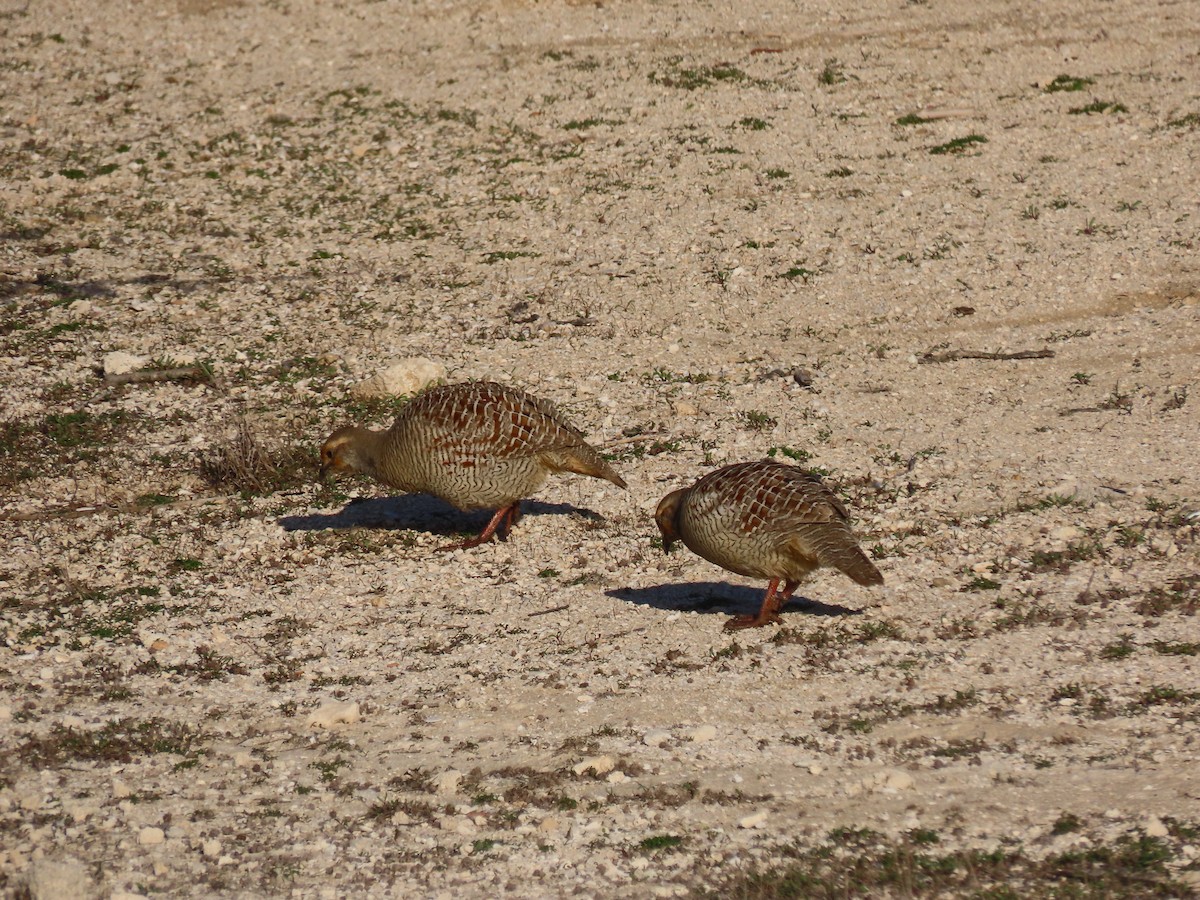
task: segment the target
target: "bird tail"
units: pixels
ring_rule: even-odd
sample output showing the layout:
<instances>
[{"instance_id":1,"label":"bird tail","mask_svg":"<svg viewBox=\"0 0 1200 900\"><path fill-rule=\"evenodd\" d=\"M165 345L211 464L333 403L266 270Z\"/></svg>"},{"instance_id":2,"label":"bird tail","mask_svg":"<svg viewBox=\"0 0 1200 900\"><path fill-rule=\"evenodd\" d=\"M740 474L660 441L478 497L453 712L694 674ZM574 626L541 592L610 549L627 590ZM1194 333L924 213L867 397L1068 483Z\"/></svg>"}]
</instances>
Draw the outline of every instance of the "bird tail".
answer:
<instances>
[{"instance_id":1,"label":"bird tail","mask_svg":"<svg viewBox=\"0 0 1200 900\"><path fill-rule=\"evenodd\" d=\"M884 582L883 575L860 548L856 546L840 548L836 553L832 554L828 564L832 565L847 575L858 584L866 586L879 585Z\"/></svg>"},{"instance_id":2,"label":"bird tail","mask_svg":"<svg viewBox=\"0 0 1200 900\"><path fill-rule=\"evenodd\" d=\"M586 446L574 447L542 453L542 460L551 471L560 472L566 471L606 480L624 489L627 485L623 478L591 447Z\"/></svg>"}]
</instances>

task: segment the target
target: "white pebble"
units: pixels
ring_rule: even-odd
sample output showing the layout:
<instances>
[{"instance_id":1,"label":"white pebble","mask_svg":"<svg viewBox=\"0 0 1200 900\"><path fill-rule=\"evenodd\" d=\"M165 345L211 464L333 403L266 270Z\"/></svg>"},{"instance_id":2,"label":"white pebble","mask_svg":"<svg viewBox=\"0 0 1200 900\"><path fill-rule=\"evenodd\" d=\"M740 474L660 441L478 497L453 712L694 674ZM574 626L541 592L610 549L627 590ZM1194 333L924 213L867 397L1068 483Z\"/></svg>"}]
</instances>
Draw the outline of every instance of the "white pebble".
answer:
<instances>
[{"instance_id":1,"label":"white pebble","mask_svg":"<svg viewBox=\"0 0 1200 900\"><path fill-rule=\"evenodd\" d=\"M328 729L339 723L351 724L358 722L360 718L360 708L358 702L328 702L323 704L308 717L307 724L309 728Z\"/></svg>"},{"instance_id":2,"label":"white pebble","mask_svg":"<svg viewBox=\"0 0 1200 900\"><path fill-rule=\"evenodd\" d=\"M573 767L573 770L576 775L582 775L590 771L597 776L605 776L615 768L615 761L609 754L585 759Z\"/></svg>"},{"instance_id":3,"label":"white pebble","mask_svg":"<svg viewBox=\"0 0 1200 900\"><path fill-rule=\"evenodd\" d=\"M761 828L766 824L768 817L768 811L760 811L742 818L738 822L738 828L749 829Z\"/></svg>"},{"instance_id":4,"label":"white pebble","mask_svg":"<svg viewBox=\"0 0 1200 900\"><path fill-rule=\"evenodd\" d=\"M712 724L707 724L696 727L689 732L688 737L692 742L700 743L713 740L717 734L717 729Z\"/></svg>"},{"instance_id":5,"label":"white pebble","mask_svg":"<svg viewBox=\"0 0 1200 900\"><path fill-rule=\"evenodd\" d=\"M671 736L670 732L660 729L653 729L646 732L643 736L642 740L647 746L658 747L670 740Z\"/></svg>"}]
</instances>

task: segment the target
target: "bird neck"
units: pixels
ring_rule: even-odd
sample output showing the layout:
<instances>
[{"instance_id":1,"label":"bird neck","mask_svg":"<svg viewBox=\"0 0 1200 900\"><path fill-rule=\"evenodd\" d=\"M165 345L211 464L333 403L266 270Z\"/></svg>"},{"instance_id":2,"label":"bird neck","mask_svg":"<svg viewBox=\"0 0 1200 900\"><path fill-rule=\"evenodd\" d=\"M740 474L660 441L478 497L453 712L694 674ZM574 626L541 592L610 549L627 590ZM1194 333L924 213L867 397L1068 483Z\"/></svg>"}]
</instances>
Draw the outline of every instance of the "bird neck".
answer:
<instances>
[{"instance_id":1,"label":"bird neck","mask_svg":"<svg viewBox=\"0 0 1200 900\"><path fill-rule=\"evenodd\" d=\"M384 451L384 439L387 433L364 428L358 428L355 434L355 466L360 472L376 479L385 480L380 467Z\"/></svg>"}]
</instances>

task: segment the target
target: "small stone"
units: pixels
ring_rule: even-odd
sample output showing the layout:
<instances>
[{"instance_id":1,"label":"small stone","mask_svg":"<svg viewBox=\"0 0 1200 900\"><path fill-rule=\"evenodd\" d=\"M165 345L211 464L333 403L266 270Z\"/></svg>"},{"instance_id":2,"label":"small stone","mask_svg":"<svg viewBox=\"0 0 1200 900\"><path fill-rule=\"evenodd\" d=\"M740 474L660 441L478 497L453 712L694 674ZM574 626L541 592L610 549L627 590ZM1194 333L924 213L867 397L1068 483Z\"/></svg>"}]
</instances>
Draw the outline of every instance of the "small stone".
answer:
<instances>
[{"instance_id":1,"label":"small stone","mask_svg":"<svg viewBox=\"0 0 1200 900\"><path fill-rule=\"evenodd\" d=\"M111 792L114 800L122 800L128 798L132 792L128 784L118 777L114 777L112 780Z\"/></svg>"},{"instance_id":2,"label":"small stone","mask_svg":"<svg viewBox=\"0 0 1200 900\"><path fill-rule=\"evenodd\" d=\"M1049 532L1049 536L1052 540L1067 541L1074 540L1080 537L1083 533L1081 529L1075 526L1066 525L1054 528Z\"/></svg>"},{"instance_id":3,"label":"small stone","mask_svg":"<svg viewBox=\"0 0 1200 900\"><path fill-rule=\"evenodd\" d=\"M1153 838L1164 838L1169 836L1169 831L1163 822L1156 816L1151 816L1145 822L1143 828L1147 836Z\"/></svg>"},{"instance_id":4,"label":"small stone","mask_svg":"<svg viewBox=\"0 0 1200 900\"><path fill-rule=\"evenodd\" d=\"M583 760L574 766L573 770L576 775L582 775L588 772L592 772L596 777L602 777L606 775L614 769L616 764L614 759L608 755L588 758Z\"/></svg>"},{"instance_id":5,"label":"small stone","mask_svg":"<svg viewBox=\"0 0 1200 900\"><path fill-rule=\"evenodd\" d=\"M670 740L671 736L670 732L660 729L653 729L646 732L643 736L642 740L647 746L658 747Z\"/></svg>"},{"instance_id":6,"label":"small stone","mask_svg":"<svg viewBox=\"0 0 1200 900\"><path fill-rule=\"evenodd\" d=\"M627 782L629 780L625 773L618 771L612 771L605 779L607 783L614 784L619 784Z\"/></svg>"},{"instance_id":7,"label":"small stone","mask_svg":"<svg viewBox=\"0 0 1200 900\"><path fill-rule=\"evenodd\" d=\"M434 781L435 791L438 795L447 796L457 793L459 785L463 777L463 772L453 769L449 769L438 776Z\"/></svg>"},{"instance_id":8,"label":"small stone","mask_svg":"<svg viewBox=\"0 0 1200 900\"><path fill-rule=\"evenodd\" d=\"M768 817L768 811L760 811L742 818L738 822L738 828L749 829L761 828L766 824Z\"/></svg>"},{"instance_id":9,"label":"small stone","mask_svg":"<svg viewBox=\"0 0 1200 900\"><path fill-rule=\"evenodd\" d=\"M707 724L696 727L688 733L689 740L696 743L701 743L713 740L717 734L717 729L712 724Z\"/></svg>"},{"instance_id":10,"label":"small stone","mask_svg":"<svg viewBox=\"0 0 1200 900\"><path fill-rule=\"evenodd\" d=\"M329 729L338 724L352 724L358 722L360 718L360 708L358 702L336 702L332 701L323 704L308 717L307 724L309 728Z\"/></svg>"},{"instance_id":11,"label":"small stone","mask_svg":"<svg viewBox=\"0 0 1200 900\"><path fill-rule=\"evenodd\" d=\"M152 826L148 826L141 829L138 835L138 843L143 846L154 846L163 844L165 840L165 832L160 828Z\"/></svg>"},{"instance_id":12,"label":"small stone","mask_svg":"<svg viewBox=\"0 0 1200 900\"><path fill-rule=\"evenodd\" d=\"M478 829L474 822L469 817L456 815L454 816L443 816L438 819L437 823L437 827L441 830L465 836L477 833Z\"/></svg>"},{"instance_id":13,"label":"small stone","mask_svg":"<svg viewBox=\"0 0 1200 900\"><path fill-rule=\"evenodd\" d=\"M215 839L208 839L203 842L201 847L203 855L211 858L220 856L222 849L222 845L220 841Z\"/></svg>"},{"instance_id":14,"label":"small stone","mask_svg":"<svg viewBox=\"0 0 1200 900\"><path fill-rule=\"evenodd\" d=\"M44 857L34 861L30 868L26 883L29 897L33 900L85 900L92 893L92 884L85 865L80 861L71 857L52 858Z\"/></svg>"},{"instance_id":15,"label":"small stone","mask_svg":"<svg viewBox=\"0 0 1200 900\"><path fill-rule=\"evenodd\" d=\"M915 786L915 782L910 774L903 772L893 772L888 774L884 782L884 786L891 789L899 791L912 790Z\"/></svg>"},{"instance_id":16,"label":"small stone","mask_svg":"<svg viewBox=\"0 0 1200 900\"><path fill-rule=\"evenodd\" d=\"M416 357L392 363L376 374L351 388L350 395L359 399L390 396L411 395L445 378L446 374L445 366L422 357Z\"/></svg>"},{"instance_id":17,"label":"small stone","mask_svg":"<svg viewBox=\"0 0 1200 900\"><path fill-rule=\"evenodd\" d=\"M561 820L554 816L547 816L537 826L539 831L545 833L556 833L562 831L564 826Z\"/></svg>"},{"instance_id":18,"label":"small stone","mask_svg":"<svg viewBox=\"0 0 1200 900\"><path fill-rule=\"evenodd\" d=\"M121 351L116 351L105 354L102 360L103 371L106 376L126 374L145 367L148 362L146 358L137 356Z\"/></svg>"},{"instance_id":19,"label":"small stone","mask_svg":"<svg viewBox=\"0 0 1200 900\"><path fill-rule=\"evenodd\" d=\"M802 367L795 367L791 373L792 377L796 384L802 387L810 387L814 381L814 374L809 370Z\"/></svg>"},{"instance_id":20,"label":"small stone","mask_svg":"<svg viewBox=\"0 0 1200 900\"><path fill-rule=\"evenodd\" d=\"M823 767L818 764L811 764L808 768L809 774L816 776L820 775L823 771Z\"/></svg>"},{"instance_id":21,"label":"small stone","mask_svg":"<svg viewBox=\"0 0 1200 900\"><path fill-rule=\"evenodd\" d=\"M77 825L85 821L89 818L99 813L99 807L83 804L64 804L64 810L71 818L73 823Z\"/></svg>"}]
</instances>

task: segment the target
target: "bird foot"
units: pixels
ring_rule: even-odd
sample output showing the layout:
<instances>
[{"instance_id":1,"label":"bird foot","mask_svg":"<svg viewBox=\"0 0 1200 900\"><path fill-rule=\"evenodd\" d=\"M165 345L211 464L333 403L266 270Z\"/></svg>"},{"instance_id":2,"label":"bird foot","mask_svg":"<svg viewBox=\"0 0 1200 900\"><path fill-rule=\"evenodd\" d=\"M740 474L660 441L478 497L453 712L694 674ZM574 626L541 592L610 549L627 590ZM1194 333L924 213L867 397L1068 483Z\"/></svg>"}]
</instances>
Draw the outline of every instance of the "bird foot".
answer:
<instances>
[{"instance_id":1,"label":"bird foot","mask_svg":"<svg viewBox=\"0 0 1200 900\"><path fill-rule=\"evenodd\" d=\"M492 540L493 535L481 535L456 543L444 545L435 548L435 552L450 552L456 550L461 550L470 549Z\"/></svg>"},{"instance_id":2,"label":"bird foot","mask_svg":"<svg viewBox=\"0 0 1200 900\"><path fill-rule=\"evenodd\" d=\"M780 615L773 613L764 615L761 613L757 615L747 615L737 616L727 620L724 626L724 630L733 631L776 624L782 624L782 619Z\"/></svg>"}]
</instances>

